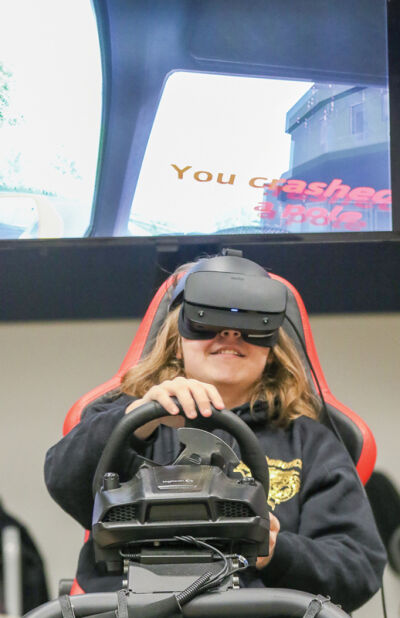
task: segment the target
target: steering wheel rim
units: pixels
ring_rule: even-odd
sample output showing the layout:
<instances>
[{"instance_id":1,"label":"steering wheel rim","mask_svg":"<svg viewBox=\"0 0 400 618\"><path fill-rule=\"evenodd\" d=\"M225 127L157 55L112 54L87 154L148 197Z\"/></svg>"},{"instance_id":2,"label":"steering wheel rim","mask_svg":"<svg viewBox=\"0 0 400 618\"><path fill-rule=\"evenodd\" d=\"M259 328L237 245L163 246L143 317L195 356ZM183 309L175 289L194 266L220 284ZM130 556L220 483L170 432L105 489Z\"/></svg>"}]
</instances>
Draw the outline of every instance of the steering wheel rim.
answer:
<instances>
[{"instance_id":1,"label":"steering wheel rim","mask_svg":"<svg viewBox=\"0 0 400 618\"><path fill-rule=\"evenodd\" d=\"M231 411L226 409L219 411L212 407L212 415L208 417L199 416L193 420L185 418L188 427L200 427L205 430L222 429L229 432L238 442L244 463L248 466L254 478L262 484L268 500L269 484L269 473L266 458L255 435L245 422ZM98 463L95 473L92 487L94 496L101 489L104 474L113 470L114 461L128 437L137 429L148 422L168 415L163 407L155 400L142 405L124 416L115 427L109 438ZM183 415L182 408L179 413Z\"/></svg>"},{"instance_id":2,"label":"steering wheel rim","mask_svg":"<svg viewBox=\"0 0 400 618\"><path fill-rule=\"evenodd\" d=\"M275 588L250 588L220 592L205 593L195 598L182 607L182 613L185 618L216 618L228 617L233 618L273 618L277 616L284 618L303 616L311 601L315 599L315 595L295 590ZM77 618L108 612L113 612L118 608L117 592L92 593L70 597ZM62 618L62 612L60 602L56 599L40 606L26 614L24 618ZM328 601L323 603L317 618L349 618L348 614L339 607ZM137 615L141 615L140 608L149 603L148 595L134 595L138 611ZM170 594L153 594L151 603L167 598Z\"/></svg>"}]
</instances>

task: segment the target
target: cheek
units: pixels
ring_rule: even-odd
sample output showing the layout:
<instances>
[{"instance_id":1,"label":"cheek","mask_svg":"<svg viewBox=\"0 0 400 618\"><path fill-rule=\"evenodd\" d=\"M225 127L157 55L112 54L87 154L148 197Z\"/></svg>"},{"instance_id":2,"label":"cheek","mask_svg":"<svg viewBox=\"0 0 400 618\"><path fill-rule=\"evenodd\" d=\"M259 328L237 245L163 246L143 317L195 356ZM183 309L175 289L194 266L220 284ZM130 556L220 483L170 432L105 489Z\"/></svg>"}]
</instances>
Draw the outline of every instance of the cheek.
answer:
<instances>
[{"instance_id":1,"label":"cheek","mask_svg":"<svg viewBox=\"0 0 400 618\"><path fill-rule=\"evenodd\" d=\"M270 350L270 348L267 348L260 353L259 353L255 359L255 364L254 362L255 369L258 373L258 377L261 377L262 374L266 368L266 367L268 363L268 358Z\"/></svg>"},{"instance_id":2,"label":"cheek","mask_svg":"<svg viewBox=\"0 0 400 618\"><path fill-rule=\"evenodd\" d=\"M182 338L179 345L178 350L176 355L178 359L182 359L185 365L189 365L198 362L200 362L203 358L205 346L205 342L198 340L189 340Z\"/></svg>"}]
</instances>

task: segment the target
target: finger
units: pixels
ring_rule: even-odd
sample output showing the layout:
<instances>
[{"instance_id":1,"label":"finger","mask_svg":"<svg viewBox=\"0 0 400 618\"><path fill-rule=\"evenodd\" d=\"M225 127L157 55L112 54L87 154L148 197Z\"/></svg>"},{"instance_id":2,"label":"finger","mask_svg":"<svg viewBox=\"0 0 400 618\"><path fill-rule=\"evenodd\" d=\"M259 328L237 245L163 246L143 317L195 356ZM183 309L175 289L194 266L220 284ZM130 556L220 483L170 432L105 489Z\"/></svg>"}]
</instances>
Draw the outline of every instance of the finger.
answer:
<instances>
[{"instance_id":1,"label":"finger","mask_svg":"<svg viewBox=\"0 0 400 618\"><path fill-rule=\"evenodd\" d=\"M163 382L161 386L168 391L170 396L176 397L180 405L185 416L192 419L197 417L197 414L195 401L190 389L188 379L182 377L178 377L170 381Z\"/></svg>"},{"instance_id":2,"label":"finger","mask_svg":"<svg viewBox=\"0 0 400 618\"><path fill-rule=\"evenodd\" d=\"M203 383L203 387L204 386L211 403L215 408L220 409L224 409L225 405L223 400L221 396L216 387L210 384Z\"/></svg>"},{"instance_id":3,"label":"finger","mask_svg":"<svg viewBox=\"0 0 400 618\"><path fill-rule=\"evenodd\" d=\"M270 512L269 514L270 520L270 532L278 533L280 529L280 523L278 518Z\"/></svg>"},{"instance_id":4,"label":"finger","mask_svg":"<svg viewBox=\"0 0 400 618\"><path fill-rule=\"evenodd\" d=\"M206 388L204 384L196 380L189 380L188 384L192 396L196 406L201 415L205 417L210 417L212 414L210 397Z\"/></svg>"},{"instance_id":5,"label":"finger","mask_svg":"<svg viewBox=\"0 0 400 618\"><path fill-rule=\"evenodd\" d=\"M146 402L143 397L142 399L138 399L131 403L125 410L125 414L127 414L133 410L141 406Z\"/></svg>"},{"instance_id":6,"label":"finger","mask_svg":"<svg viewBox=\"0 0 400 618\"><path fill-rule=\"evenodd\" d=\"M176 392L176 396L182 408L184 415L188 418L193 419L197 417L196 404L194 397L190 389L187 384L186 384L179 387Z\"/></svg>"},{"instance_id":7,"label":"finger","mask_svg":"<svg viewBox=\"0 0 400 618\"><path fill-rule=\"evenodd\" d=\"M266 567L270 561L272 557L273 556L268 556L266 557L258 557L256 563L256 569L260 570Z\"/></svg>"},{"instance_id":8,"label":"finger","mask_svg":"<svg viewBox=\"0 0 400 618\"><path fill-rule=\"evenodd\" d=\"M161 386L155 386L150 389L143 398L143 400L150 401L157 401L169 414L174 415L179 414L179 408L172 399L170 394L166 388Z\"/></svg>"},{"instance_id":9,"label":"finger","mask_svg":"<svg viewBox=\"0 0 400 618\"><path fill-rule=\"evenodd\" d=\"M270 544L273 543L271 544L275 545L279 532L280 531L275 530L271 531L269 536L270 540Z\"/></svg>"},{"instance_id":10,"label":"finger","mask_svg":"<svg viewBox=\"0 0 400 618\"><path fill-rule=\"evenodd\" d=\"M280 530L280 523L277 517L270 513L270 525L269 548L269 553L271 557L273 553L276 545L277 539L278 534Z\"/></svg>"}]
</instances>

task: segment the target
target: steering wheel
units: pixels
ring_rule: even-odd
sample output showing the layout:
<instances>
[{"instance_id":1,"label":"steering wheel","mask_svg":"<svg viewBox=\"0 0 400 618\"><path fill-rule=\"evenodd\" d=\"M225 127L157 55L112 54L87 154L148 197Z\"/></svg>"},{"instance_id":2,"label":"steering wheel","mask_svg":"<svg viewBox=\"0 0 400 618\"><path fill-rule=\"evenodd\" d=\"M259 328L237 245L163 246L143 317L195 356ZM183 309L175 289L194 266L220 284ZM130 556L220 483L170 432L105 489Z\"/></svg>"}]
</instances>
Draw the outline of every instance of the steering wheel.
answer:
<instances>
[{"instance_id":1,"label":"steering wheel","mask_svg":"<svg viewBox=\"0 0 400 618\"><path fill-rule=\"evenodd\" d=\"M186 419L186 426L196 428L200 427L208 432L217 429L221 429L230 433L238 442L244 463L248 466L254 478L261 483L268 499L269 485L269 474L267 462L258 440L248 425L230 410L218 411L214 409L211 417L205 417L199 416L195 419ZM157 402L153 401L142 405L123 417L115 427L103 451L94 476L93 487L93 496L101 488L104 474L114 469L115 460L123 445L131 433L148 422L167 415L166 410ZM182 409L179 414L183 415Z\"/></svg>"}]
</instances>

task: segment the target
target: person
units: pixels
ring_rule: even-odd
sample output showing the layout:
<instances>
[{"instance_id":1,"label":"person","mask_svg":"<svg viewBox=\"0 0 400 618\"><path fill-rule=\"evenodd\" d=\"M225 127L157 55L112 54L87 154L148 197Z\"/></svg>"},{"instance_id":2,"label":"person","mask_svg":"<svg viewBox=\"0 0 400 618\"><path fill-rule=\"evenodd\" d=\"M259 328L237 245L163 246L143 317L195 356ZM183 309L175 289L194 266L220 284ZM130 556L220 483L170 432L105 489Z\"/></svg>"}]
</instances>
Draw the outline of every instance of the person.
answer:
<instances>
[{"instance_id":1,"label":"person","mask_svg":"<svg viewBox=\"0 0 400 618\"><path fill-rule=\"evenodd\" d=\"M20 609L24 614L49 600L49 596L44 562L41 554L28 528L17 518L6 510L0 500L0 615L6 615L16 611L16 606L21 605ZM19 596L17 587L13 587L13 570L14 562L11 556L11 563L6 559L7 553L4 547L6 530L13 530L20 540L21 564L20 574L21 580L21 590ZM5 598L6 589L9 596ZM15 546L13 551L19 551ZM11 574L6 571L11 568Z\"/></svg>"},{"instance_id":2,"label":"person","mask_svg":"<svg viewBox=\"0 0 400 618\"><path fill-rule=\"evenodd\" d=\"M165 408L166 415L137 429L119 455L118 467L122 481L131 478L138 466L138 454L164 465L173 462L180 450L176 428L199 415L207 418L225 408L230 409L249 425L257 437L267 458L270 475L270 556L257 559L257 566L241 573L241 585L249 587L269 587L290 588L327 596L349 613L363 604L380 588L386 558L365 493L349 455L332 431L319 422L320 403L313 393L295 345L282 326L286 304L286 291L270 279L262 267L241 257L222 256L200 260L180 279L176 278L169 311L151 351L141 362L126 373L118 390L86 407L79 424L46 453L45 478L51 495L63 508L87 529L91 527L93 503L91 487L96 467L109 435L123 416L149 401L157 401ZM121 589L121 577L103 573L95 564L93 544L90 538L81 550L77 574L78 583L87 592ZM259 312L238 310L241 301L254 310L259 302L266 303L262 321ZM198 321L214 311L199 309L200 300L206 308L213 302L217 307L205 326ZM238 447L233 438L227 435L223 437L237 451ZM238 468L244 474L250 473L243 463ZM180 415L176 400L181 405L184 416ZM218 304L214 295L226 299Z\"/></svg>"}]
</instances>

